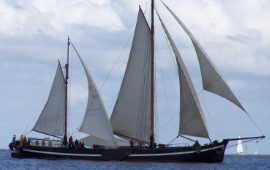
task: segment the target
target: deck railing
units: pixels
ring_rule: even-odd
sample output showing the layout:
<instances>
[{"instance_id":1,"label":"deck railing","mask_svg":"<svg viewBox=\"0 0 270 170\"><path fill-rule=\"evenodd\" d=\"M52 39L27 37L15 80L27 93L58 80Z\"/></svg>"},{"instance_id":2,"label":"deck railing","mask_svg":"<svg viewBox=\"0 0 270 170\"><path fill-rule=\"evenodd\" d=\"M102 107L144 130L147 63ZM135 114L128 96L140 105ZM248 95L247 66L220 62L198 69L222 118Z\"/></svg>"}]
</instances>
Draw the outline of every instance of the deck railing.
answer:
<instances>
[{"instance_id":1,"label":"deck railing","mask_svg":"<svg viewBox=\"0 0 270 170\"><path fill-rule=\"evenodd\" d=\"M51 147L66 147L66 145L63 145L63 141L61 140L57 140L45 139L29 138L26 144L30 145L31 146L36 146Z\"/></svg>"},{"instance_id":2,"label":"deck railing","mask_svg":"<svg viewBox=\"0 0 270 170\"><path fill-rule=\"evenodd\" d=\"M28 141L24 144L26 145L44 147L53 147L57 148L62 147L66 147L68 146L64 145L62 140L56 140L48 139L28 138ZM186 147L190 145L187 143L177 143L175 144L157 144L155 148L159 148L161 149L165 148L180 147ZM124 148L131 148L131 146L117 146L119 147L112 146L94 145L92 146L86 146L86 148L91 149L107 149ZM150 148L146 145L137 145L135 144L132 148L136 149L140 149L145 150L143 149L148 149Z\"/></svg>"}]
</instances>

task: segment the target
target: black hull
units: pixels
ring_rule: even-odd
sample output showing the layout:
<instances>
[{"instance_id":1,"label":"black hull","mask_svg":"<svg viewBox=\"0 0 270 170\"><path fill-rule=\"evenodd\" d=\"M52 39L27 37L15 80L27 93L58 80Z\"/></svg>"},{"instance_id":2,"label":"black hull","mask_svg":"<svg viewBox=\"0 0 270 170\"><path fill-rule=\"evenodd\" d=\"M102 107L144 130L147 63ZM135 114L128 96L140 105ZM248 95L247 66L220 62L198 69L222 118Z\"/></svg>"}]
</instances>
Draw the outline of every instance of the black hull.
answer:
<instances>
[{"instance_id":1,"label":"black hull","mask_svg":"<svg viewBox=\"0 0 270 170\"><path fill-rule=\"evenodd\" d=\"M223 161L225 149L227 145L228 141L225 140L221 142L199 147L192 146L188 147L171 147L151 149L144 148L144 149L135 148L131 148L105 149L101 148L97 149L91 149L77 150L66 148L39 147L35 146L25 146L18 148L16 152L11 153L11 156L17 158L30 158L53 159L76 159L93 160L100 161L117 160L122 161L155 162L153 161L160 162L209 162L207 163L221 162Z\"/></svg>"}]
</instances>

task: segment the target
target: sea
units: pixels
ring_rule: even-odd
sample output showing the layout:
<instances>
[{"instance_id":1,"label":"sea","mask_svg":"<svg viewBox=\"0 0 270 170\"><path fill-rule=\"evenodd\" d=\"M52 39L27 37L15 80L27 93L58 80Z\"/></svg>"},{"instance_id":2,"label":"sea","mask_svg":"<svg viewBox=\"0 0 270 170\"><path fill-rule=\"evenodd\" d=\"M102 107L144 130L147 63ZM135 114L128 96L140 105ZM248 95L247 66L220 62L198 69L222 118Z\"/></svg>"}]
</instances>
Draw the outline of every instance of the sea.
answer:
<instances>
[{"instance_id":1,"label":"sea","mask_svg":"<svg viewBox=\"0 0 270 170\"><path fill-rule=\"evenodd\" d=\"M53 160L31 159L23 159L11 158L9 150L0 150L0 170L45 170L49 169L56 170L115 170L176 170L193 170L197 169L202 170L257 170L270 170L270 155L246 155L242 156L232 155L225 155L223 163L170 163L148 162L136 162L114 161L106 161L102 162L98 161L78 160Z\"/></svg>"}]
</instances>

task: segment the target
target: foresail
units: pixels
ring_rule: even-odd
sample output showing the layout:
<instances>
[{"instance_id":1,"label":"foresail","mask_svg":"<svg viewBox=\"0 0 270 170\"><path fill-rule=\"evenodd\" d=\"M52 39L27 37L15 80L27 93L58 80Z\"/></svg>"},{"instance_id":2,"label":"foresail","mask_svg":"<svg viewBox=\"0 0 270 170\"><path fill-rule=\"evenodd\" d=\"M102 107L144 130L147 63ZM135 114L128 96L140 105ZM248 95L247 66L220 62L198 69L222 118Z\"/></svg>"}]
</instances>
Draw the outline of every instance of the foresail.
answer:
<instances>
[{"instance_id":1,"label":"foresail","mask_svg":"<svg viewBox=\"0 0 270 170\"><path fill-rule=\"evenodd\" d=\"M150 45L151 41L150 37L151 33L146 20L140 8L138 15L136 27L128 62L124 77L121 86L119 94L110 119L113 130L115 134L126 137L146 142L149 142L150 134L150 115L151 77L150 73L151 67L151 54Z\"/></svg>"},{"instance_id":2,"label":"foresail","mask_svg":"<svg viewBox=\"0 0 270 170\"><path fill-rule=\"evenodd\" d=\"M165 6L174 17L188 35L190 38L196 51L200 66L201 70L203 84L203 88L208 91L216 94L220 96L225 98L233 103L246 112L245 110L239 101L231 90L227 84L223 79L220 74L219 74L210 60L207 54L200 45L199 43L188 29L183 23L174 13L170 8L163 3Z\"/></svg>"},{"instance_id":3,"label":"foresail","mask_svg":"<svg viewBox=\"0 0 270 170\"><path fill-rule=\"evenodd\" d=\"M97 88L93 80L91 75L86 66L84 62L74 46L73 46L82 64L85 71L88 82L88 101L86 110L84 118L81 126L79 130L80 131L105 141L111 146L115 146L116 144L113 136L113 132L108 118L106 112L105 108Z\"/></svg>"},{"instance_id":4,"label":"foresail","mask_svg":"<svg viewBox=\"0 0 270 170\"><path fill-rule=\"evenodd\" d=\"M61 67L60 63L59 63L50 92L47 102L42 111L33 129L31 130L35 131L53 136L63 136L64 134L64 121L65 111L64 107L65 95L65 81L63 73Z\"/></svg>"},{"instance_id":5,"label":"foresail","mask_svg":"<svg viewBox=\"0 0 270 170\"><path fill-rule=\"evenodd\" d=\"M178 50L176 47L174 42L166 27L160 17L158 18L160 19L163 29L164 27L165 32L173 50L177 63L179 75L180 89L180 119L179 134L208 138L210 138L209 137L205 120L199 101L191 80L187 70Z\"/></svg>"}]
</instances>

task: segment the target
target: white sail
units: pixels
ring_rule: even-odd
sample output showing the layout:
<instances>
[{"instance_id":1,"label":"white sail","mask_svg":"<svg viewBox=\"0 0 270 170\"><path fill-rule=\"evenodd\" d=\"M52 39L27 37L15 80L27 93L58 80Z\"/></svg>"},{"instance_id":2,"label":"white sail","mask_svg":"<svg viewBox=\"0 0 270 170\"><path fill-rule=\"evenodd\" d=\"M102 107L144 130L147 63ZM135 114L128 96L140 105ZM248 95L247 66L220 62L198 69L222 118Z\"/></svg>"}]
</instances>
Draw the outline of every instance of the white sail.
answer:
<instances>
[{"instance_id":1,"label":"white sail","mask_svg":"<svg viewBox=\"0 0 270 170\"><path fill-rule=\"evenodd\" d=\"M123 139L117 138L115 138L115 142L112 142L105 140L99 138L94 136L87 136L87 137L80 139L80 141L85 143L85 145L94 146L92 145L97 145L110 146L110 147L114 145L114 143L116 143L118 147L119 146L130 146L130 145L129 141Z\"/></svg>"},{"instance_id":2,"label":"white sail","mask_svg":"<svg viewBox=\"0 0 270 170\"><path fill-rule=\"evenodd\" d=\"M158 18L160 19L163 29L164 27L165 32L173 50L177 63L179 75L180 89L180 119L179 134L194 136L200 137L209 138L209 137L205 120L197 95L187 70L178 50L175 45L174 41L173 41L171 36L168 31L160 17Z\"/></svg>"},{"instance_id":3,"label":"white sail","mask_svg":"<svg viewBox=\"0 0 270 170\"><path fill-rule=\"evenodd\" d=\"M63 73L61 67L60 63L59 63L51 89L47 102L42 111L34 127L33 126L33 131L35 131L53 136L63 136L64 134L64 121L65 111L64 107L65 103L65 81Z\"/></svg>"},{"instance_id":4,"label":"white sail","mask_svg":"<svg viewBox=\"0 0 270 170\"><path fill-rule=\"evenodd\" d=\"M240 138L240 135L239 138L237 146L237 154L242 155L244 155L244 153L242 141Z\"/></svg>"},{"instance_id":5,"label":"white sail","mask_svg":"<svg viewBox=\"0 0 270 170\"><path fill-rule=\"evenodd\" d=\"M258 153L256 148L254 155L257 155Z\"/></svg>"},{"instance_id":6,"label":"white sail","mask_svg":"<svg viewBox=\"0 0 270 170\"><path fill-rule=\"evenodd\" d=\"M150 72L151 68L151 52L150 47L151 41L150 37L151 33L150 29L140 8L138 15L136 27L128 62L124 77L121 86L119 94L110 119L113 130L115 134L129 138L131 138L145 142L149 142L150 134L150 114L151 78Z\"/></svg>"},{"instance_id":7,"label":"white sail","mask_svg":"<svg viewBox=\"0 0 270 170\"><path fill-rule=\"evenodd\" d=\"M80 131L98 138L109 142L106 142L111 146L115 146L116 144L113 135L112 129L108 118L106 112L105 108L99 93L90 73L81 57L77 51L74 46L73 46L82 64L85 71L88 82L88 101L86 110L84 118L81 126L79 130Z\"/></svg>"},{"instance_id":8,"label":"white sail","mask_svg":"<svg viewBox=\"0 0 270 170\"><path fill-rule=\"evenodd\" d=\"M190 38L194 46L199 62L201 70L203 84L203 88L206 90L225 98L233 103L246 112L245 110L239 101L233 93L227 84L223 79L219 73L218 73L213 64L210 60L207 54L200 45L199 43L188 29L183 23L174 13L170 8L163 3L165 6L174 17L188 35Z\"/></svg>"}]
</instances>

